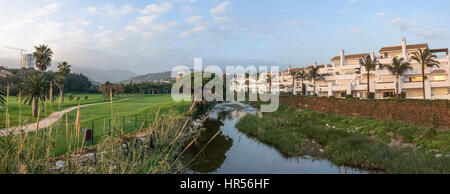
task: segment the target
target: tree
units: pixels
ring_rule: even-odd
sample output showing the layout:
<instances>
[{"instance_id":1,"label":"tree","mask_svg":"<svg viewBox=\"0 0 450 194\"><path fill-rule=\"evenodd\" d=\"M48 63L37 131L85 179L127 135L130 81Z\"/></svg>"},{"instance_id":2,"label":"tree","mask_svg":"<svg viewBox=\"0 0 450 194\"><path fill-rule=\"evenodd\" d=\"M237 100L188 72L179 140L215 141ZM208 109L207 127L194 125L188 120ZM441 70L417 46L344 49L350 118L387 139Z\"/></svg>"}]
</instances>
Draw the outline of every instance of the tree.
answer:
<instances>
[{"instance_id":1,"label":"tree","mask_svg":"<svg viewBox=\"0 0 450 194\"><path fill-rule=\"evenodd\" d=\"M33 53L33 57L35 58L36 67L42 72L46 71L46 70L51 64L53 52L48 46L49 45L38 45L40 46L35 46L36 51Z\"/></svg>"},{"instance_id":2,"label":"tree","mask_svg":"<svg viewBox=\"0 0 450 194\"><path fill-rule=\"evenodd\" d=\"M399 94L399 87L398 89L399 77L401 76L407 71L413 69L410 65L410 63L404 61L404 58L397 59L399 58L395 57L394 57L392 61L392 64L388 65L382 65L382 68L385 68L389 70L392 74L396 76L397 83L396 85L396 89L395 93L396 93L398 97Z\"/></svg>"},{"instance_id":3,"label":"tree","mask_svg":"<svg viewBox=\"0 0 450 194\"><path fill-rule=\"evenodd\" d=\"M295 78L298 76L296 75L300 72L294 71L292 68L289 72L289 74L292 78L292 93L294 96L295 92Z\"/></svg>"},{"instance_id":4,"label":"tree","mask_svg":"<svg viewBox=\"0 0 450 194\"><path fill-rule=\"evenodd\" d=\"M361 62L361 66L365 67L365 68L367 72L367 98L371 98L372 96L370 94L370 72L371 70L375 70L376 66L378 65L378 61L377 57L372 58L370 55L367 55Z\"/></svg>"},{"instance_id":5,"label":"tree","mask_svg":"<svg viewBox=\"0 0 450 194\"><path fill-rule=\"evenodd\" d=\"M106 99L110 97L110 95L112 92L112 84L108 81L106 82L99 87L99 91L103 94L104 98L104 101L106 101Z\"/></svg>"},{"instance_id":6,"label":"tree","mask_svg":"<svg viewBox=\"0 0 450 194\"><path fill-rule=\"evenodd\" d=\"M50 85L48 81L44 79L43 75L41 74L35 74L31 76L26 78L25 78L23 82L21 83L20 88L21 89L25 104L32 105L32 109L33 117L36 117L38 113L38 105L40 101L42 105L43 105L46 99L54 100L52 99L54 98L50 99Z\"/></svg>"},{"instance_id":7,"label":"tree","mask_svg":"<svg viewBox=\"0 0 450 194\"><path fill-rule=\"evenodd\" d=\"M309 72L308 78L313 81L314 94L317 94L315 93L316 91L316 80L323 80L323 74L322 76L319 72L319 67L312 67L312 68Z\"/></svg>"},{"instance_id":8,"label":"tree","mask_svg":"<svg viewBox=\"0 0 450 194\"><path fill-rule=\"evenodd\" d=\"M411 59L414 60L421 65L423 92L423 98L426 99L425 90L425 68L427 67L432 68L436 66L437 67L439 67L439 62L435 60L437 57L437 56L431 53L429 49L424 49L426 50L419 49L419 51L417 52L412 53Z\"/></svg>"},{"instance_id":9,"label":"tree","mask_svg":"<svg viewBox=\"0 0 450 194\"><path fill-rule=\"evenodd\" d=\"M64 106L64 98L63 93L64 89L64 85L68 76L70 72L71 65L68 64L68 62L64 61L58 64L58 70L56 79L56 83L58 86L60 94L59 102L58 106L58 110L60 110L61 105Z\"/></svg>"},{"instance_id":10,"label":"tree","mask_svg":"<svg viewBox=\"0 0 450 194\"><path fill-rule=\"evenodd\" d=\"M272 72L268 73L266 75L266 81L267 81L269 86L268 91L269 95L270 94L272 93L271 89L272 91Z\"/></svg>"},{"instance_id":11,"label":"tree","mask_svg":"<svg viewBox=\"0 0 450 194\"><path fill-rule=\"evenodd\" d=\"M302 93L302 95L305 95L304 84L304 80L308 78L308 73L304 70L301 71L297 73L295 78L297 79L301 79Z\"/></svg>"}]
</instances>

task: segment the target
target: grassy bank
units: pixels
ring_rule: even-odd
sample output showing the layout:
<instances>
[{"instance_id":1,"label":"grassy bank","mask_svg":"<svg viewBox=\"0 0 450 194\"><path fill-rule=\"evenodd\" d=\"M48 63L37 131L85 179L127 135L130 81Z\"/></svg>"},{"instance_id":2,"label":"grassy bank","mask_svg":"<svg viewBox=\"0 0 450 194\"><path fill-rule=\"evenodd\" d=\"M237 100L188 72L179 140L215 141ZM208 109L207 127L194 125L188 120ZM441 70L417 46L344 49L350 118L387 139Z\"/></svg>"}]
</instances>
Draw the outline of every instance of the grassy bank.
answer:
<instances>
[{"instance_id":1,"label":"grassy bank","mask_svg":"<svg viewBox=\"0 0 450 194\"><path fill-rule=\"evenodd\" d=\"M51 129L44 129L28 134L12 135L0 138L0 173L121 173L129 174L136 173L174 173L183 167L177 159L184 147L196 136L196 132L188 125L192 120L192 114L186 115L190 102L173 102L169 95L148 95L113 103L111 112L111 104L104 104L81 108L79 112L75 110L67 114L67 120L62 119L54 124ZM92 143L83 141L85 134L82 129L90 127L94 125L95 146L88 148ZM86 157L81 153L95 149L93 157ZM64 167L55 169L55 161L64 161ZM105 124L110 118L111 124ZM50 160L55 157L60 159Z\"/></svg>"},{"instance_id":2,"label":"grassy bank","mask_svg":"<svg viewBox=\"0 0 450 194\"><path fill-rule=\"evenodd\" d=\"M450 131L438 131L430 128L416 127L405 123L388 121L386 122L369 119L356 118L330 114L324 114L311 111L303 110L285 105L281 105L277 112L264 114L263 119L253 115L248 115L241 119L236 128L263 141L273 145L286 154L293 156L299 156L310 155L316 157L328 159L339 165L358 167L366 169L381 170L388 173L450 173L450 158L445 156L449 153Z\"/></svg>"}]
</instances>

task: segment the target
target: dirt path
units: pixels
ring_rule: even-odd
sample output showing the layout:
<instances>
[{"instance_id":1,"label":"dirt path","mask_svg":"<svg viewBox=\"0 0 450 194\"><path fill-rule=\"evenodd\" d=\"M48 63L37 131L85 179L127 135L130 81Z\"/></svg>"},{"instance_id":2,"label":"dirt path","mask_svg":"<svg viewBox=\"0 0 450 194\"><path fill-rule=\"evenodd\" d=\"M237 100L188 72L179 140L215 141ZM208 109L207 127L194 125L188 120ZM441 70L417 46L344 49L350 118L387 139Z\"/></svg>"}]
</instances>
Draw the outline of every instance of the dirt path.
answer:
<instances>
[{"instance_id":1,"label":"dirt path","mask_svg":"<svg viewBox=\"0 0 450 194\"><path fill-rule=\"evenodd\" d=\"M62 118L65 114L77 109L79 107L77 106L60 111L56 112L54 112L50 115L37 123L29 124L21 127L23 131L23 133L36 131L37 125L38 123L38 127L39 129L44 128L48 128L52 124ZM80 105L80 108L97 105L106 104L111 102L101 102L99 103L94 103L90 104ZM10 132L15 134L19 134L19 127L17 126L15 127L11 127L9 130ZM8 133L8 129L1 129L0 132L0 136L4 136ZM125 99L117 100L112 102L118 102L128 100L134 98L127 98Z\"/></svg>"}]
</instances>

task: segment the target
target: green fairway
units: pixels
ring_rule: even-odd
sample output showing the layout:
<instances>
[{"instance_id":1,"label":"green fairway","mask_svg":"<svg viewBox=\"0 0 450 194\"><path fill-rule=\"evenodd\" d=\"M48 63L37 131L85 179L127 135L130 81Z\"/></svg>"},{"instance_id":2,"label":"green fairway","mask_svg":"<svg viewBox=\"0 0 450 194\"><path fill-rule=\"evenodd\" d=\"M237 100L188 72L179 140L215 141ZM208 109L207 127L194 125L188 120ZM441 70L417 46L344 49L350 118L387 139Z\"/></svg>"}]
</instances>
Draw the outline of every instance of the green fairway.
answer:
<instances>
[{"instance_id":1,"label":"green fairway","mask_svg":"<svg viewBox=\"0 0 450 194\"><path fill-rule=\"evenodd\" d=\"M104 102L103 94L73 94L74 99L70 101L66 96L64 99L64 107L61 108L61 110L69 108L74 106L93 103ZM20 113L18 99L16 96L9 96L9 103L8 108L10 124L12 126L18 126L19 122L19 115ZM32 117L32 107L27 104L23 104L22 100L21 111L21 117L22 125L27 124L33 123L36 121ZM59 97L57 97L53 103L47 102L46 109L45 111L40 113L40 117L44 118L49 115L53 112L58 110L58 101ZM0 113L0 128L5 128L6 108L6 104L2 106ZM117 100L122 99L127 97L124 96L116 97L112 100ZM85 96L89 97L85 100ZM77 97L81 98L77 101Z\"/></svg>"},{"instance_id":2,"label":"green fairway","mask_svg":"<svg viewBox=\"0 0 450 194\"><path fill-rule=\"evenodd\" d=\"M160 109L159 116L164 116L170 109L178 113L185 113L189 108L189 102L173 102L170 95L148 95L144 96L131 97L131 99L113 103L113 115L111 115L111 103L89 106L80 109L80 125L82 129L94 129L94 144L100 140L105 135L117 134L113 132L122 130L126 133L138 130L150 124L154 120L156 112ZM52 128L56 140L55 149L56 156L65 153L67 149L66 132L66 125L65 116L62 119L54 123ZM67 114L68 116L69 130L69 134L75 130L75 123L77 112L76 110ZM91 145L91 142L86 142L87 146Z\"/></svg>"}]
</instances>

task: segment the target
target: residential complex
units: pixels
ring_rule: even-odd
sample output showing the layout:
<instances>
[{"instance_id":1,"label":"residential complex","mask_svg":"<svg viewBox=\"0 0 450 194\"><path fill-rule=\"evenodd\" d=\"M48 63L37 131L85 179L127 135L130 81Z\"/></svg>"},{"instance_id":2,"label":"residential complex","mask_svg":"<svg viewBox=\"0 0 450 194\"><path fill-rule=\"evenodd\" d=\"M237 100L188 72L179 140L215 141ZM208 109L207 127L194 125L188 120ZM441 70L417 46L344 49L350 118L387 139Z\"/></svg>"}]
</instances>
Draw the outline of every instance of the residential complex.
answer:
<instances>
[{"instance_id":1,"label":"residential complex","mask_svg":"<svg viewBox=\"0 0 450 194\"><path fill-rule=\"evenodd\" d=\"M394 96L397 90L406 94L406 98L415 98L419 99L423 98L422 74L421 65L417 61L411 60L412 53L416 52L420 49L428 49L437 56L436 61L439 61L439 67L425 68L425 72L426 78L425 83L426 99L450 99L450 85L449 72L450 72L448 48L442 49L431 49L427 43L421 44L413 44L407 45L404 37L400 46L388 46L381 48L378 52L378 56L373 52L346 55L342 48L339 55L332 58L330 64L315 65L302 68L289 69L279 73L278 84L280 93L288 93L301 94L303 90L309 95L315 94L319 96L336 97L343 97L350 96L360 98L367 98L367 71L361 64L362 60L369 56L373 58L377 56L380 64L391 64L394 57L403 58L411 64L412 69L408 70L398 79L388 69L377 67L369 72L370 80L369 85L370 93L375 93L375 98L382 99ZM302 85L302 81L297 78L294 82L294 92L292 89L293 84L290 72L303 71L309 72L313 67L317 67L319 72L323 79L314 81L304 80ZM231 86L232 90L242 91L246 88L242 81L237 81L235 85ZM267 83L258 83L250 86L250 90L255 92L257 87L261 91L258 86L266 87Z\"/></svg>"}]
</instances>

